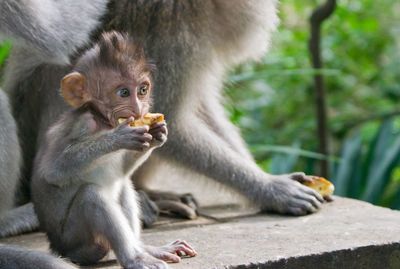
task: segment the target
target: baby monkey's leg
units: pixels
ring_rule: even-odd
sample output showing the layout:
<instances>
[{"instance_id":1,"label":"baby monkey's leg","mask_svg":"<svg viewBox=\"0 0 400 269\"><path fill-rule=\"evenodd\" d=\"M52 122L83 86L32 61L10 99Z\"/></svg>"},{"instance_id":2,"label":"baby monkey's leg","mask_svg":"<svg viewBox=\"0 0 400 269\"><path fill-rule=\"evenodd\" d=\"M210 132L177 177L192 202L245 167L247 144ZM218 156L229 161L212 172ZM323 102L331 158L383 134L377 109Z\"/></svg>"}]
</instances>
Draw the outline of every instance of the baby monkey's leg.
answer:
<instances>
[{"instance_id":1,"label":"baby monkey's leg","mask_svg":"<svg viewBox=\"0 0 400 269\"><path fill-rule=\"evenodd\" d=\"M69 239L68 243L75 248L69 250L65 255L74 261L83 264L96 262L89 255L89 250L99 248L97 247L109 244L114 251L118 260L124 268L147 268L146 265L152 268L161 269L168 268L164 262L156 259L147 254L142 248L141 242L137 238L121 208L120 204L111 199L103 196L100 187L91 184L81 186L71 205L64 228L64 238ZM71 238L74 239L72 243Z\"/></svg>"},{"instance_id":2,"label":"baby monkey's leg","mask_svg":"<svg viewBox=\"0 0 400 269\"><path fill-rule=\"evenodd\" d=\"M140 215L140 211L139 204L140 206L139 198L137 192L133 188L131 181L127 180L124 184L123 188L121 189L120 200L120 204L125 217L127 220L131 228L134 233L136 241L140 239L141 226L139 217Z\"/></svg>"},{"instance_id":3,"label":"baby monkey's leg","mask_svg":"<svg viewBox=\"0 0 400 269\"><path fill-rule=\"evenodd\" d=\"M175 263L180 261L180 256L188 256L192 257L197 254L195 250L188 244L184 241L180 240L177 240L172 243L161 247L145 246L144 248L148 253L154 257L162 260L168 262L175 262ZM135 233L135 237L139 238L140 230L139 214L138 201L137 194L132 187L130 181L127 181L121 191L120 202L124 213L132 229Z\"/></svg>"}]
</instances>

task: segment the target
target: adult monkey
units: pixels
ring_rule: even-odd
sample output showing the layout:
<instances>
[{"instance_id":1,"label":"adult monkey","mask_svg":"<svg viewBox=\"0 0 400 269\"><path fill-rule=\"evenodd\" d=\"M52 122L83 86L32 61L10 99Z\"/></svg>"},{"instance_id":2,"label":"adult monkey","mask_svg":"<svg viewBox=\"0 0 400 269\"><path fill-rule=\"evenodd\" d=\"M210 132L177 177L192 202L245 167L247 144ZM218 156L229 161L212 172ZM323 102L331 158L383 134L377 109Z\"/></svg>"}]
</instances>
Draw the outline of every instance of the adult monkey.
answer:
<instances>
[{"instance_id":1,"label":"adult monkey","mask_svg":"<svg viewBox=\"0 0 400 269\"><path fill-rule=\"evenodd\" d=\"M320 206L322 199L320 195L296 182L304 177L301 173L277 176L267 174L257 167L247 150L238 132L225 116L220 99L223 77L229 67L244 61L260 57L266 50L270 34L274 29L277 22L276 9L277 0L186 0L182 1L140 0L109 0L104 11L104 1L86 3L66 1L47 1L53 5L57 5L73 17L85 18L70 34L57 39L78 47L82 44L74 43L76 36L89 34L91 27L86 27L85 7L90 5L92 11L99 5L97 16L102 16L97 30L91 33L94 40L102 30L111 30L126 31L143 42L148 55L157 65L158 71L155 77L155 96L164 96L154 100L154 109L166 114L171 138L163 148L156 154L159 161L165 160L207 176L241 192L264 210L300 215L316 211ZM11 95L14 113L20 129L24 161L23 177L29 180L31 164L37 144L41 142L46 129L65 108L62 99L57 95L58 81L67 73L68 68L46 63L25 47L15 48L11 57L5 87ZM51 31L58 31L69 28L74 23L53 24ZM154 162L150 162L138 172L142 179L146 179L146 173ZM69 10L70 6L79 9L77 15ZM14 1L4 1L11 5Z\"/></svg>"}]
</instances>

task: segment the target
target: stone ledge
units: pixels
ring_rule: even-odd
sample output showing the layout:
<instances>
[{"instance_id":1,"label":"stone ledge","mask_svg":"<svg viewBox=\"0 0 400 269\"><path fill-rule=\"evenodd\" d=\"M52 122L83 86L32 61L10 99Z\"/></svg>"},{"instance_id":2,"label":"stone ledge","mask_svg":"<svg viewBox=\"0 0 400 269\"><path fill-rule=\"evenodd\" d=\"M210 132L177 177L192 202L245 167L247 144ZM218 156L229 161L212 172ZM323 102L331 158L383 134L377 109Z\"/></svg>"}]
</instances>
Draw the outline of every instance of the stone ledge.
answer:
<instances>
[{"instance_id":1,"label":"stone ledge","mask_svg":"<svg viewBox=\"0 0 400 269\"><path fill-rule=\"evenodd\" d=\"M196 258L184 259L178 264L171 264L172 269L188 268L193 269L235 268L366 268L400 268L400 212L375 206L364 202L342 198L336 198L335 202L326 204L319 212L310 216L295 217L266 214L251 216L232 217L230 213L228 219L218 218L219 214L214 214L215 220L202 219L183 225L179 223L160 225L155 229L145 230L143 237L146 243L154 245L161 245L179 238L187 240L195 247L199 254ZM39 233L0 240L4 243L14 243L36 249L46 250L47 246L44 235ZM91 268L120 268L110 255L109 260Z\"/></svg>"},{"instance_id":2,"label":"stone ledge","mask_svg":"<svg viewBox=\"0 0 400 269\"><path fill-rule=\"evenodd\" d=\"M283 258L277 261L269 261L259 264L251 264L234 266L233 268L240 269L308 269L312 268L325 269L339 269L337 268L356 269L395 269L400 268L400 243L390 243L392 244L380 245L374 245L355 248L350 249L346 249L318 254L314 254L306 256Z\"/></svg>"}]
</instances>

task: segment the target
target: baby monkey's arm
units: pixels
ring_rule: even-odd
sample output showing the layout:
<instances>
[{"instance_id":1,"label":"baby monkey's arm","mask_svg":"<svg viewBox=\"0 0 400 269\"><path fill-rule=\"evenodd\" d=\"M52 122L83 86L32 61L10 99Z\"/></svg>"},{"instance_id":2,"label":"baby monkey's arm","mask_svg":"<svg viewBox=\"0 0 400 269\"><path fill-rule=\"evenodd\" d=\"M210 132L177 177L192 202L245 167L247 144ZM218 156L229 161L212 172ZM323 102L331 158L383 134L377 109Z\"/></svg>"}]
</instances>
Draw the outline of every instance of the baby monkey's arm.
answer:
<instances>
[{"instance_id":1,"label":"baby monkey's arm","mask_svg":"<svg viewBox=\"0 0 400 269\"><path fill-rule=\"evenodd\" d=\"M72 113L67 115L69 118L63 118L53 129L48 136L51 145L55 144L58 146L49 146L53 150L47 152L41 161L44 162L41 167L48 167L42 171L50 183L57 185L68 184L64 179L77 177L97 159L109 153L122 149L142 151L149 147L152 136L148 134L148 126L138 127L130 127L128 122L110 130L102 130L96 131L98 125L89 112L82 115L76 115ZM68 130L68 134L64 133Z\"/></svg>"}]
</instances>

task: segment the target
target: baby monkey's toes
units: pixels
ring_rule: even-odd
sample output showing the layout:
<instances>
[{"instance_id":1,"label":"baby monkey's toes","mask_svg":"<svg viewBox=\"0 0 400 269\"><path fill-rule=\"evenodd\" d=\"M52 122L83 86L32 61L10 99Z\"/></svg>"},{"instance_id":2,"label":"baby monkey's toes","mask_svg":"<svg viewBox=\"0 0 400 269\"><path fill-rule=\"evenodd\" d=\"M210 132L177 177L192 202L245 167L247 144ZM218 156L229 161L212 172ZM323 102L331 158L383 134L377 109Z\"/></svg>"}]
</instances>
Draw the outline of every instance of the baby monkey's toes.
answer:
<instances>
[{"instance_id":1,"label":"baby monkey's toes","mask_svg":"<svg viewBox=\"0 0 400 269\"><path fill-rule=\"evenodd\" d=\"M175 241L162 247L146 246L145 248L148 253L154 257L159 259L165 261L165 262L176 263L180 262L181 258L179 257L193 257L197 255L197 253L192 246L189 245L186 241L182 240L177 240Z\"/></svg>"},{"instance_id":2,"label":"baby monkey's toes","mask_svg":"<svg viewBox=\"0 0 400 269\"><path fill-rule=\"evenodd\" d=\"M168 251L172 253L173 252L177 254L178 256L183 257L187 256L189 257L193 257L197 255L197 253L194 248L190 245L184 240L181 240L179 239L175 241L168 245L164 246Z\"/></svg>"}]
</instances>

